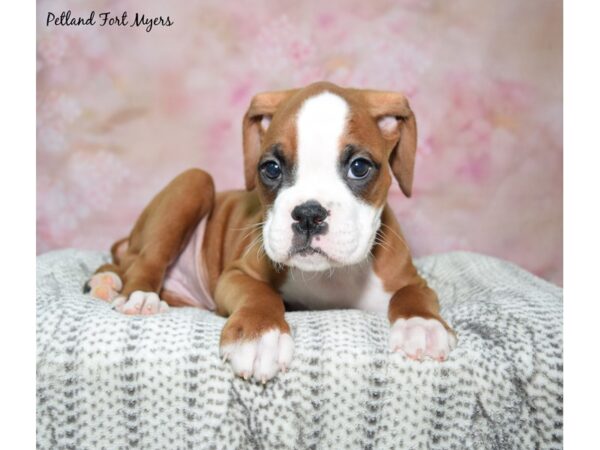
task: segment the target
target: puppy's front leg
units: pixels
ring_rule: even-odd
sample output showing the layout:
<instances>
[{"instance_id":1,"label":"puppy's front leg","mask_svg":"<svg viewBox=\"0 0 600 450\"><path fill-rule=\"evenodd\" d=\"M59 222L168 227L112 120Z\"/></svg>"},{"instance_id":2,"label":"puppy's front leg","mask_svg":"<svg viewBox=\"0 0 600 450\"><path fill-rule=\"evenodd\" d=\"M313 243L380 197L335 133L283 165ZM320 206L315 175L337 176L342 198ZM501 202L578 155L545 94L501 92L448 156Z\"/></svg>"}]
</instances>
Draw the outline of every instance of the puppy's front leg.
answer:
<instances>
[{"instance_id":1,"label":"puppy's front leg","mask_svg":"<svg viewBox=\"0 0 600 450\"><path fill-rule=\"evenodd\" d=\"M399 351L414 359L428 357L439 360L445 360L456 343L455 333L439 314L438 296L419 275L413 264L410 252L396 220L390 208L386 206L382 214L382 226L378 234L380 244L374 248L374 269L381 277L389 292L394 292L389 303L388 315L391 326L389 343L391 351Z\"/></svg>"},{"instance_id":2,"label":"puppy's front leg","mask_svg":"<svg viewBox=\"0 0 600 450\"><path fill-rule=\"evenodd\" d=\"M428 357L442 361L447 359L449 353L456 344L456 337L452 330L439 314L439 306L437 296L434 291L429 288L424 280L418 278L418 282L404 287L395 292L389 304L388 315L391 326L389 343L391 351L403 351L409 358L420 360L424 357Z\"/></svg>"},{"instance_id":3,"label":"puppy's front leg","mask_svg":"<svg viewBox=\"0 0 600 450\"><path fill-rule=\"evenodd\" d=\"M293 341L290 334L290 328L284 317L285 308L281 295L266 281L257 279L242 268L234 267L226 271L220 278L216 288L215 297L219 314L230 316L221 332L220 347L221 358L230 362L235 373L245 379L252 377L263 383L272 378L280 371L285 371L289 366L293 353Z\"/></svg>"}]
</instances>

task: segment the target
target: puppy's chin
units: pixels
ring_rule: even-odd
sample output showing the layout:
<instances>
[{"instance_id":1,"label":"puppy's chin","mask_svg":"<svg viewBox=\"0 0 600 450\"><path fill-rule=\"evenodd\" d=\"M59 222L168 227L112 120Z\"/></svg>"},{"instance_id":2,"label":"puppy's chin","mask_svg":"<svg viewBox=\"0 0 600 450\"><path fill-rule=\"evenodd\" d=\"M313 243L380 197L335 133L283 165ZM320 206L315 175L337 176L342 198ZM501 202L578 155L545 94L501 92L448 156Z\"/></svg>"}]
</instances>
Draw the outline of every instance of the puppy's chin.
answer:
<instances>
[{"instance_id":1,"label":"puppy's chin","mask_svg":"<svg viewBox=\"0 0 600 450\"><path fill-rule=\"evenodd\" d=\"M302 255L298 254L291 257L288 261L286 265L299 269L302 271L309 272L325 271L338 266L337 264L325 255L317 253Z\"/></svg>"}]
</instances>

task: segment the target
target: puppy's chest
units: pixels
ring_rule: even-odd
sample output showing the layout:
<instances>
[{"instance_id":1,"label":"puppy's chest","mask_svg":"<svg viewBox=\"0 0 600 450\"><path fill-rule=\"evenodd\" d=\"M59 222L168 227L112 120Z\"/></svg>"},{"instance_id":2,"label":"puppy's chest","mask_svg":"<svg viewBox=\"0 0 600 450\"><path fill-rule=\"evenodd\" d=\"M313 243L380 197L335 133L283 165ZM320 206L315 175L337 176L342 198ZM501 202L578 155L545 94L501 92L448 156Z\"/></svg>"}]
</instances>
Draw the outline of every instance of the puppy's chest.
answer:
<instances>
[{"instance_id":1,"label":"puppy's chest","mask_svg":"<svg viewBox=\"0 0 600 450\"><path fill-rule=\"evenodd\" d=\"M324 272L304 272L294 268L288 270L287 277L280 290L286 303L296 308L316 310L346 308L352 308L375 312L386 312L392 293L386 291L381 280L368 263Z\"/></svg>"}]
</instances>

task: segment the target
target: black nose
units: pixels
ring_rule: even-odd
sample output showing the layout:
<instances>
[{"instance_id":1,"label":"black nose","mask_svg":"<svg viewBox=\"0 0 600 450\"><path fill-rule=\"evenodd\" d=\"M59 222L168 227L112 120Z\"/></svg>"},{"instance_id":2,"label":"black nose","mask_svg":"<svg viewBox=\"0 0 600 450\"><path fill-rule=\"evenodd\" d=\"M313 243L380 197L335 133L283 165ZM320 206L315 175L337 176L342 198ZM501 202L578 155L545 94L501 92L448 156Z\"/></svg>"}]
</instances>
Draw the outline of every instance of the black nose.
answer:
<instances>
[{"instance_id":1,"label":"black nose","mask_svg":"<svg viewBox=\"0 0 600 450\"><path fill-rule=\"evenodd\" d=\"M314 200L310 200L295 207L291 213L292 217L295 221L292 225L293 231L298 234L311 236L318 234L325 234L328 226L325 220L328 214L321 204Z\"/></svg>"}]
</instances>

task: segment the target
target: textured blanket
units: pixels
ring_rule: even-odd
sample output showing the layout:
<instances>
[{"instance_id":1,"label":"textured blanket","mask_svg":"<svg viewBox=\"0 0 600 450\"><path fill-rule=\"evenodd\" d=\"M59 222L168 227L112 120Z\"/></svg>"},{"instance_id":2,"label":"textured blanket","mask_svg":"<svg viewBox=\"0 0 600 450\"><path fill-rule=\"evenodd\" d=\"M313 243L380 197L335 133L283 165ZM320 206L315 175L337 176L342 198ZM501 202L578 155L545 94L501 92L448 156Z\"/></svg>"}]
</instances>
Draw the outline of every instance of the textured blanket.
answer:
<instances>
[{"instance_id":1,"label":"textured blanket","mask_svg":"<svg viewBox=\"0 0 600 450\"><path fill-rule=\"evenodd\" d=\"M81 294L83 282L108 255L102 253L65 250L38 256L37 279L37 442L40 449L141 448L145 449L208 448L247 449L302 448L456 448L525 449L562 447L562 290L506 262L476 254L453 253L423 258L417 262L420 271L440 296L444 316L458 333L459 343L447 362L415 362L387 351L388 325L385 316L353 310L287 313L286 317L293 330L296 352L289 370L264 386L235 377L218 356L218 338L225 319L195 308L172 308L167 314L145 317L127 317L111 310L109 305Z\"/></svg>"}]
</instances>

